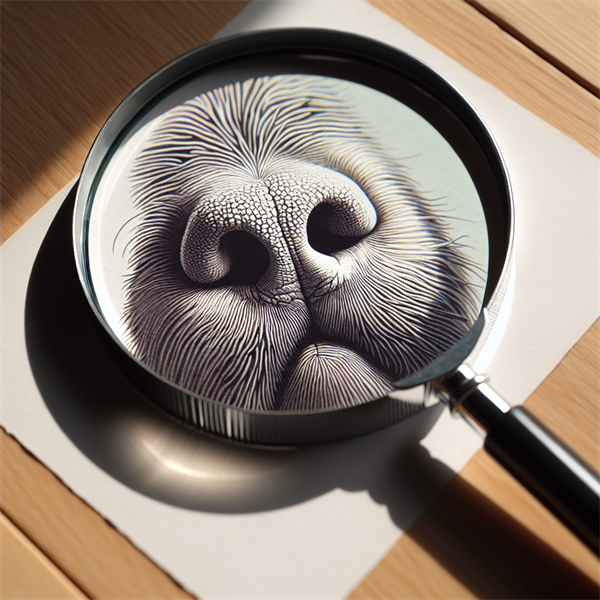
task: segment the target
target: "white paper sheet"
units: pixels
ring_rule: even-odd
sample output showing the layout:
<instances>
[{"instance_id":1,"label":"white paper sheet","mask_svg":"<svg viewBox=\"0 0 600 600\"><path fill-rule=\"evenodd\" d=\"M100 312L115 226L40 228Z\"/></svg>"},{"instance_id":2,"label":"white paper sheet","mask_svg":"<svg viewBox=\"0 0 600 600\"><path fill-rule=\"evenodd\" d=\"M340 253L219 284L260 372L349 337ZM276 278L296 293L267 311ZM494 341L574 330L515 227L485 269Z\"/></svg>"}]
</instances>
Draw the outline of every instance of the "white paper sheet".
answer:
<instances>
[{"instance_id":1,"label":"white paper sheet","mask_svg":"<svg viewBox=\"0 0 600 600\"><path fill-rule=\"evenodd\" d=\"M76 492L187 589L203 598L343 598L365 577L481 443L465 423L451 419L436 407L386 430L360 439L284 453L230 447L197 435L161 416L139 398L96 347L87 358L87 338L79 349L69 341L87 333L84 314L73 314L74 331L57 337L55 353L47 353L53 334L52 321L61 317L48 309L46 328L40 290L48 290L48 307L60 305L60 290L39 284L43 274L30 275L41 243L65 194L59 194L2 247L2 425ZM598 316L598 159L385 15L362 2L253 2L221 32L221 36L257 27L314 26L352 30L410 51L442 73L470 99L492 130L505 157L515 194L516 226L513 290L494 340L478 363L490 375L494 387L512 404L520 403L533 391ZM176 462L177 445L186 446L189 462ZM42 335L33 327L37 322L48 330ZM69 372L70 359L78 368Z\"/></svg>"}]
</instances>

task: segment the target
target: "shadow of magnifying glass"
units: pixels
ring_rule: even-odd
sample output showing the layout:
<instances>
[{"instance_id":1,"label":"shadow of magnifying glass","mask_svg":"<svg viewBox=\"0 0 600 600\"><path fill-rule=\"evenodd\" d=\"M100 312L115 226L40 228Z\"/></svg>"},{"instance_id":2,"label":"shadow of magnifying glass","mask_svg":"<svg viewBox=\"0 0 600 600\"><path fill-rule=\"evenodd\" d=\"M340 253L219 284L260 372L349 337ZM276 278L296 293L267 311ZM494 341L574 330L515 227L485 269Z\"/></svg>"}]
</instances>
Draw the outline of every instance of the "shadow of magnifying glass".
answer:
<instances>
[{"instance_id":1,"label":"shadow of magnifying glass","mask_svg":"<svg viewBox=\"0 0 600 600\"><path fill-rule=\"evenodd\" d=\"M337 488L349 490L376 490L377 500L393 507L393 517L400 528L406 528L418 512L453 476L452 471L431 457L419 443L438 419L442 406L427 409L405 421L373 434L341 442L294 448L257 448L230 443L199 432L177 421L146 400L119 371L98 338L87 303L76 274L70 241L73 192L61 208L43 243L32 272L26 302L26 336L29 359L43 399L62 430L85 455L106 472L132 489L166 503L190 509L223 513L244 513L274 509L299 503Z\"/></svg>"}]
</instances>

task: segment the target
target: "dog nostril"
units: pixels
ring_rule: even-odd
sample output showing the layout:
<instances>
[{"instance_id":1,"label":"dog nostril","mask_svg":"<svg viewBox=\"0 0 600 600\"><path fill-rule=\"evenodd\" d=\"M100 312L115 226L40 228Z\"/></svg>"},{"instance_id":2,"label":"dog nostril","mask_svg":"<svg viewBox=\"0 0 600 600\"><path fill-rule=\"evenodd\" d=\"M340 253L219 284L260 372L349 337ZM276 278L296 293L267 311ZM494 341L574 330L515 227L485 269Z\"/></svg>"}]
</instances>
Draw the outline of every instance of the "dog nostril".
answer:
<instances>
[{"instance_id":1,"label":"dog nostril","mask_svg":"<svg viewBox=\"0 0 600 600\"><path fill-rule=\"evenodd\" d=\"M229 285L255 285L267 270L270 263L269 251L263 243L251 234L240 230L235 230L227 233L220 239L219 251L228 257L231 265L227 274L214 284L222 286Z\"/></svg>"},{"instance_id":2,"label":"dog nostril","mask_svg":"<svg viewBox=\"0 0 600 600\"><path fill-rule=\"evenodd\" d=\"M180 255L181 264L186 275L192 280L211 288L236 285L252 285L258 282L269 266L270 260L269 252L263 243L250 233L240 230L234 230L221 234L206 227L203 232L200 228L192 229L191 235L186 234L183 240Z\"/></svg>"},{"instance_id":3,"label":"dog nostril","mask_svg":"<svg viewBox=\"0 0 600 600\"><path fill-rule=\"evenodd\" d=\"M352 215L352 207L341 207L325 202L317 205L310 214L307 223L307 236L310 246L319 253L330 255L349 248L355 245L372 232L374 226L368 226L366 232L364 225L353 223L354 219L349 219Z\"/></svg>"}]
</instances>

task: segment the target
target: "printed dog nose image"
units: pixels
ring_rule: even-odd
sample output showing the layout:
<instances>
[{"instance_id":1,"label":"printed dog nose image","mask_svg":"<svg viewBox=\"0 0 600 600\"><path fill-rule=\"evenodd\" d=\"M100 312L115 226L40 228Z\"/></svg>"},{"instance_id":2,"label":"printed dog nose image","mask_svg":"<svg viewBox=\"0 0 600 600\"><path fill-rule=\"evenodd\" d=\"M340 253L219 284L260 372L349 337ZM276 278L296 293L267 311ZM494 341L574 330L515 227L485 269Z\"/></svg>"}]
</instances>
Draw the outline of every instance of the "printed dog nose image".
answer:
<instances>
[{"instance_id":1,"label":"printed dog nose image","mask_svg":"<svg viewBox=\"0 0 600 600\"><path fill-rule=\"evenodd\" d=\"M252 78L195 94L189 83L189 98L146 120L125 138L112 158L95 194L90 222L90 267L97 297L105 317L130 353L157 374L193 393L226 405L251 410L305 410L345 408L387 395L394 382L417 372L457 342L469 329L480 313L487 272L487 232L479 197L467 171L453 149L427 121L394 98L358 84L328 77L289 74Z\"/></svg>"}]
</instances>

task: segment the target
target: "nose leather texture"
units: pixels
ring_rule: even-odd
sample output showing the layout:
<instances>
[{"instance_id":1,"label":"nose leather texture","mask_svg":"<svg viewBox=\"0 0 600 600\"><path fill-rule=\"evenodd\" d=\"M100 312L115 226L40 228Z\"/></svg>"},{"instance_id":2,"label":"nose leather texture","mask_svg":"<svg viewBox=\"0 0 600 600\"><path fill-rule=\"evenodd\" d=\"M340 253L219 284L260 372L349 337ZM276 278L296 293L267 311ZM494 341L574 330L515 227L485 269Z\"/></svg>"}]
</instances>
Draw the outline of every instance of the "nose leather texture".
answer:
<instances>
[{"instance_id":1,"label":"nose leather texture","mask_svg":"<svg viewBox=\"0 0 600 600\"><path fill-rule=\"evenodd\" d=\"M376 210L359 186L347 177L330 169L297 161L287 161L284 172L249 185L243 185L229 193L201 200L200 206L193 211L186 226L181 248L181 263L186 274L193 280L200 283L214 283L225 277L231 268L231 256L221 244L224 235L230 232L243 231L256 238L267 249L269 256L269 268L256 284L258 294L266 302L286 302L298 297L309 299L316 294L331 293L343 280L343 269L338 259L313 249L309 241L307 227L310 216L316 207L325 202L330 208L323 229L334 235L360 238L370 233L377 223ZM250 255L246 260L253 262Z\"/></svg>"}]
</instances>

